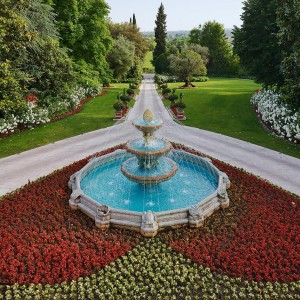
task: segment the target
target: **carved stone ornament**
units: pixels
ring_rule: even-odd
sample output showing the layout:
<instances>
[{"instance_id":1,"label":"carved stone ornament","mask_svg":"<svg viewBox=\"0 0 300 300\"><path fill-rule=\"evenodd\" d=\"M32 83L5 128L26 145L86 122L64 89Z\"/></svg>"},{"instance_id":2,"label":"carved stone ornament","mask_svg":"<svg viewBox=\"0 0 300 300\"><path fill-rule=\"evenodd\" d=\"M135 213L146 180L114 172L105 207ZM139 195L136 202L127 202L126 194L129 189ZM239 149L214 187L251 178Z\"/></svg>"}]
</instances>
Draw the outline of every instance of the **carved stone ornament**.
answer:
<instances>
[{"instance_id":1,"label":"carved stone ornament","mask_svg":"<svg viewBox=\"0 0 300 300\"><path fill-rule=\"evenodd\" d=\"M196 206L191 206L189 209L189 215L192 217L197 218L201 217L202 213L201 215L201 211L199 207L199 206L194 205Z\"/></svg>"},{"instance_id":2,"label":"carved stone ornament","mask_svg":"<svg viewBox=\"0 0 300 300\"><path fill-rule=\"evenodd\" d=\"M73 191L70 197L71 200L74 200L74 202L79 203L80 201L81 194L82 194L80 190L76 190L74 191Z\"/></svg>"},{"instance_id":3,"label":"carved stone ornament","mask_svg":"<svg viewBox=\"0 0 300 300\"><path fill-rule=\"evenodd\" d=\"M227 192L225 188L221 188L218 190L218 194L219 198L223 199L227 199L228 197Z\"/></svg>"},{"instance_id":4,"label":"carved stone ornament","mask_svg":"<svg viewBox=\"0 0 300 300\"><path fill-rule=\"evenodd\" d=\"M144 213L142 217L142 220L144 224L149 225L151 225L156 222L156 217L152 211L149 210L145 212Z\"/></svg>"},{"instance_id":5,"label":"carved stone ornament","mask_svg":"<svg viewBox=\"0 0 300 300\"><path fill-rule=\"evenodd\" d=\"M99 217L100 215L100 217L108 215L110 211L108 206L103 204L104 205L100 205L97 209L97 213Z\"/></svg>"}]
</instances>

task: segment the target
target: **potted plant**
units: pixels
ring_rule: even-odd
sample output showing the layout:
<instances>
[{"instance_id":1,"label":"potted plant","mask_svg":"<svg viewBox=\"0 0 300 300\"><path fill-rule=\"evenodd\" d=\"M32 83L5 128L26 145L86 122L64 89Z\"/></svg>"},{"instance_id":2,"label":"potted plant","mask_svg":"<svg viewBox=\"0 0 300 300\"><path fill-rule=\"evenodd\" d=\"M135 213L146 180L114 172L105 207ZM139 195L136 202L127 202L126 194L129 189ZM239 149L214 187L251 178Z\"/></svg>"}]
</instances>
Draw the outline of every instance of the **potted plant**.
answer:
<instances>
[{"instance_id":1,"label":"potted plant","mask_svg":"<svg viewBox=\"0 0 300 300\"><path fill-rule=\"evenodd\" d=\"M168 100L171 102L170 107L173 107L175 103L175 102L178 98L178 95L175 94L176 89L174 89L173 88L172 93L169 97L168 95Z\"/></svg>"},{"instance_id":2,"label":"potted plant","mask_svg":"<svg viewBox=\"0 0 300 300\"><path fill-rule=\"evenodd\" d=\"M169 94L171 91L171 89L169 88L166 88L162 89L162 95L164 99L167 99L169 95Z\"/></svg>"},{"instance_id":3,"label":"potted plant","mask_svg":"<svg viewBox=\"0 0 300 300\"><path fill-rule=\"evenodd\" d=\"M184 109L186 106L186 105L182 100L182 99L184 95L181 92L180 95L180 101L175 103L174 106L176 109L176 115L179 120L186 120L186 118L184 114Z\"/></svg>"}]
</instances>

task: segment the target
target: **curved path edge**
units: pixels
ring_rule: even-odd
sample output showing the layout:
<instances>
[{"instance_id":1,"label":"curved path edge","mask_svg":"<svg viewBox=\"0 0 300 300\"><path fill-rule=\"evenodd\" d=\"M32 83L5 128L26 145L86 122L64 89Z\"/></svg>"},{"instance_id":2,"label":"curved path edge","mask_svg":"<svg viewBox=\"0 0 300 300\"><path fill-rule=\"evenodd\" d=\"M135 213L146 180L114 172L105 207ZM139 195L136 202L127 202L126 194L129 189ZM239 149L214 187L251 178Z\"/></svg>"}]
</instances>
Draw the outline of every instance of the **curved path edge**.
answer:
<instances>
[{"instance_id":1,"label":"curved path edge","mask_svg":"<svg viewBox=\"0 0 300 300\"><path fill-rule=\"evenodd\" d=\"M213 157L257 175L293 193L300 195L300 160L266 148L219 134L195 128L180 125L173 121L156 92L153 80L153 75L145 75L140 93L134 106L124 123L73 137L14 155L0 159L0 196L12 191L28 183L72 163L102 150L119 144L140 136L140 134L131 124L133 120L140 118L146 108L150 108L156 115L164 121L163 127L157 132L157 136L165 138L171 141L184 144L197 150L209 156Z\"/></svg>"}]
</instances>

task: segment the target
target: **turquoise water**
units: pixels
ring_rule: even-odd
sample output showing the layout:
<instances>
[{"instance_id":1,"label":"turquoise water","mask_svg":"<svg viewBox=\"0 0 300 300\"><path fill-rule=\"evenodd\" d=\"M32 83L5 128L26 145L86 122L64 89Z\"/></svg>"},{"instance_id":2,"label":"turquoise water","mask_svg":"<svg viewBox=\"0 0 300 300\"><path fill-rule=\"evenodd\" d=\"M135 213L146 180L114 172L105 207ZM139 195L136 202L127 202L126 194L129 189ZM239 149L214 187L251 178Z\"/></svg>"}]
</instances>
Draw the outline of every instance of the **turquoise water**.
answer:
<instances>
[{"instance_id":1,"label":"turquoise water","mask_svg":"<svg viewBox=\"0 0 300 300\"><path fill-rule=\"evenodd\" d=\"M164 140L156 138L153 138L150 144L149 145L145 145L145 143L144 139L140 138L142 139L137 139L129 142L129 147L135 150L142 151L156 151L164 149L169 143L168 143Z\"/></svg>"},{"instance_id":2,"label":"turquoise water","mask_svg":"<svg viewBox=\"0 0 300 300\"><path fill-rule=\"evenodd\" d=\"M169 180L149 187L131 181L124 176L120 170L122 162L126 160L125 158L117 159L93 170L81 181L81 187L85 194L102 204L106 204L111 207L118 209L142 212L149 210L157 212L188 207L197 203L203 200L217 189L218 179L205 169L197 164L185 161L177 157L171 157L178 165L178 172Z\"/></svg>"}]
</instances>

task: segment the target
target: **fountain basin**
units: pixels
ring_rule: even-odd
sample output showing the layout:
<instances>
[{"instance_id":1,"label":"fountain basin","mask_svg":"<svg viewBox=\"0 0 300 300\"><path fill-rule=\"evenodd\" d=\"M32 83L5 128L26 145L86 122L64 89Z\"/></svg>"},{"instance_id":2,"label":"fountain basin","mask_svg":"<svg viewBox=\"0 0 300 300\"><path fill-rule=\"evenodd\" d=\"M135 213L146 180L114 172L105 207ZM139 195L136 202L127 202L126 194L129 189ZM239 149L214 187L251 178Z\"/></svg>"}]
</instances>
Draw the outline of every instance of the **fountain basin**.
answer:
<instances>
[{"instance_id":1,"label":"fountain basin","mask_svg":"<svg viewBox=\"0 0 300 300\"><path fill-rule=\"evenodd\" d=\"M133 157L122 163L121 172L128 178L132 181L145 185L150 185L157 184L170 179L173 175L174 176L178 169L178 167L176 163L170 159L166 157L162 157L156 160L150 156L149 159L149 164L150 166L145 169L145 167L141 167L141 158ZM143 159L143 166L147 165L147 156L145 161ZM156 166L154 165L154 161L158 165Z\"/></svg>"},{"instance_id":2,"label":"fountain basin","mask_svg":"<svg viewBox=\"0 0 300 300\"><path fill-rule=\"evenodd\" d=\"M83 168L75 174L71 176L69 184L73 191L69 201L71 209L79 209L95 220L96 226L103 230L111 226L116 226L123 227L137 231L146 236L152 236L156 235L158 231L168 227L175 227L187 225L194 227L202 226L205 219L217 209L226 207L230 204L225 187L229 185L228 177L222 172L221 172L206 159L181 150L173 150L171 156L180 165L177 174L168 181L156 185L151 189L131 181L126 178L119 170L121 163L133 157L124 150L117 150L115 152L93 159ZM181 171L182 164L191 165L191 169L197 173L197 169L201 169L205 170L205 175L202 183L200 173L198 180L195 175L190 176L196 180L192 183L187 180L186 187L179 185L185 181ZM102 168L104 173L100 174L99 178L104 181L96 184L97 188L94 194L89 192L83 182L93 182L93 172L96 172L98 168ZM212 178L212 183L207 193L200 192L196 182L199 181L201 187L206 181L207 177ZM163 191L164 184L172 189L176 186L180 188L167 196ZM136 194L135 200L124 196L120 191L128 190L128 194ZM186 194L187 186L191 188L190 194ZM156 189L158 193L156 197L152 195ZM109 178L109 170L110 172L113 177ZM117 169L111 169L112 164ZM122 180L115 180L119 176ZM111 195L117 192L121 194ZM107 189L111 184L111 189ZM123 181L123 185L119 183ZM146 198L142 197L146 194Z\"/></svg>"}]
</instances>

